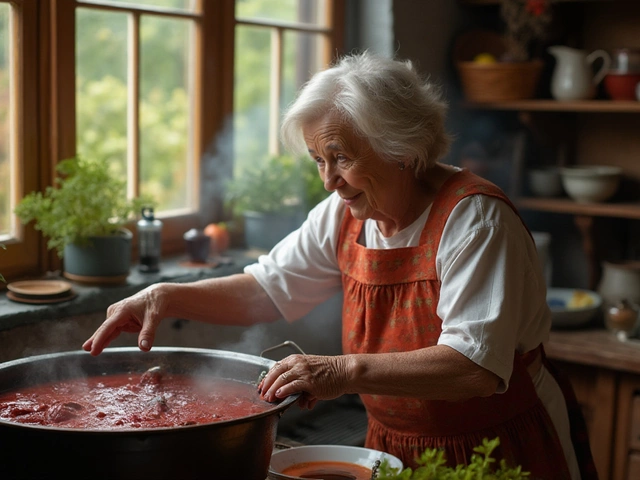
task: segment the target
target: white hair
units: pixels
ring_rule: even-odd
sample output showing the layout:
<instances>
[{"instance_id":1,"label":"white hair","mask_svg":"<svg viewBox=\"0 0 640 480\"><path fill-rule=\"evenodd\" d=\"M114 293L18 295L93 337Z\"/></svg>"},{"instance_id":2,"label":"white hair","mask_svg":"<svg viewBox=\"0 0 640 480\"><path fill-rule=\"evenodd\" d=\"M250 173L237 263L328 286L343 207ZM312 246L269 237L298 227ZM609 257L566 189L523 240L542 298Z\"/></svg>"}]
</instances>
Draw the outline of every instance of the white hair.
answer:
<instances>
[{"instance_id":1,"label":"white hair","mask_svg":"<svg viewBox=\"0 0 640 480\"><path fill-rule=\"evenodd\" d=\"M445 129L447 107L435 85L421 78L411 62L391 59L366 52L344 56L335 65L314 75L303 87L295 100L286 111L282 122L281 137L284 147L297 156L306 154L307 150L302 133L303 127L330 112L335 112L359 134L366 139L376 153L386 160L408 162L418 173L434 165L448 150L451 140Z\"/></svg>"}]
</instances>

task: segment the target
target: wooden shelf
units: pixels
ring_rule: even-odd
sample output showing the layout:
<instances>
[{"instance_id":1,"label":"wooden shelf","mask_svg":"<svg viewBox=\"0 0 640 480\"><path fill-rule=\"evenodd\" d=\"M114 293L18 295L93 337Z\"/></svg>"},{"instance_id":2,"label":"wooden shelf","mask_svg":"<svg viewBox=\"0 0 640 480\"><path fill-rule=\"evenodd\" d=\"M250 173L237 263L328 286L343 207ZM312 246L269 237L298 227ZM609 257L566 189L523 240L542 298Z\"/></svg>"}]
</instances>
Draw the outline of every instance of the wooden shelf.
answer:
<instances>
[{"instance_id":1,"label":"wooden shelf","mask_svg":"<svg viewBox=\"0 0 640 480\"><path fill-rule=\"evenodd\" d=\"M640 219L640 203L598 203L590 204L578 203L569 199L563 198L534 198L522 197L515 200L517 207L523 209L576 215L589 216L615 217L631 219Z\"/></svg>"},{"instance_id":2,"label":"wooden shelf","mask_svg":"<svg viewBox=\"0 0 640 480\"><path fill-rule=\"evenodd\" d=\"M559 101L548 99L541 100L527 100L489 103L463 102L463 107L471 109L496 110L523 111L534 112L562 112L571 113L575 112L596 113L640 113L640 101L620 101L598 100L568 101Z\"/></svg>"}]
</instances>

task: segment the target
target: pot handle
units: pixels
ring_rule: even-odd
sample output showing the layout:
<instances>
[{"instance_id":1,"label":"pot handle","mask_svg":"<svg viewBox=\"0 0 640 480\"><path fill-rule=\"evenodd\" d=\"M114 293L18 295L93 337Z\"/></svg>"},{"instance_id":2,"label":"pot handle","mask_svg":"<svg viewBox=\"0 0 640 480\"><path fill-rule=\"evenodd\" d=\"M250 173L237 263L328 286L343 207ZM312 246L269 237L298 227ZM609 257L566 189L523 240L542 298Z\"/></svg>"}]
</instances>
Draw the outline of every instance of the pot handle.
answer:
<instances>
[{"instance_id":1,"label":"pot handle","mask_svg":"<svg viewBox=\"0 0 640 480\"><path fill-rule=\"evenodd\" d=\"M298 352L303 355L306 355L304 351L294 342L289 340L287 340L282 343L265 349L261 352L260 357L264 358L264 354L268 352L273 351L285 347L290 347ZM257 383L259 384L264 377L265 377L267 373L266 369L259 374Z\"/></svg>"},{"instance_id":2,"label":"pot handle","mask_svg":"<svg viewBox=\"0 0 640 480\"><path fill-rule=\"evenodd\" d=\"M278 345L273 346L266 349L261 352L260 357L263 357L265 353L285 347L290 347L295 350L299 353L303 355L307 355L306 354L295 342L288 340L287 340L282 343Z\"/></svg>"}]
</instances>

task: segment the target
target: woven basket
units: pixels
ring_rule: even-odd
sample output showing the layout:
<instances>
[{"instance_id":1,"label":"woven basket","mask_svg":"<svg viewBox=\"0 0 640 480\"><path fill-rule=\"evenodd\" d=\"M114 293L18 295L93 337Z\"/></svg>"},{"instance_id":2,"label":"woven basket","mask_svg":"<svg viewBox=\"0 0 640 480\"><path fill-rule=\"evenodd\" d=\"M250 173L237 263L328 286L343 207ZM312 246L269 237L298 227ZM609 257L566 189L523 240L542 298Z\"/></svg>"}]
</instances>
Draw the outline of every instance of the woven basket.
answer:
<instances>
[{"instance_id":1,"label":"woven basket","mask_svg":"<svg viewBox=\"0 0 640 480\"><path fill-rule=\"evenodd\" d=\"M534 96L543 67L543 62L537 60L528 62L499 62L491 64L480 64L469 61L457 61L457 67L466 100L473 102L496 102L529 99Z\"/></svg>"}]
</instances>

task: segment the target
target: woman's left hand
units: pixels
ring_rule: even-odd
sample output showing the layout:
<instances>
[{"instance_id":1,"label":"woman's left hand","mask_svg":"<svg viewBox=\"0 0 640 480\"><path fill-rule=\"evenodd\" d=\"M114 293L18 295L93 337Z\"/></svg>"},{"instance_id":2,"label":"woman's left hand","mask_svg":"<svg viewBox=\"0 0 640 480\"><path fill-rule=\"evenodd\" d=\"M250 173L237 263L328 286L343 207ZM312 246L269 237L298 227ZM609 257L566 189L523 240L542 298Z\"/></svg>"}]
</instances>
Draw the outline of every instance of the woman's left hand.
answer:
<instances>
[{"instance_id":1,"label":"woman's left hand","mask_svg":"<svg viewBox=\"0 0 640 480\"><path fill-rule=\"evenodd\" d=\"M337 356L301 355L297 354L289 356L275 364L260 383L258 387L263 399L269 402L273 402L293 394L302 393L299 403L300 407L311 409L318 400L330 400L347 393L348 377L347 356Z\"/></svg>"}]
</instances>

